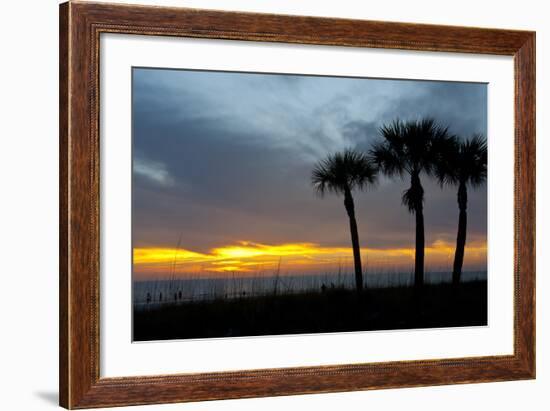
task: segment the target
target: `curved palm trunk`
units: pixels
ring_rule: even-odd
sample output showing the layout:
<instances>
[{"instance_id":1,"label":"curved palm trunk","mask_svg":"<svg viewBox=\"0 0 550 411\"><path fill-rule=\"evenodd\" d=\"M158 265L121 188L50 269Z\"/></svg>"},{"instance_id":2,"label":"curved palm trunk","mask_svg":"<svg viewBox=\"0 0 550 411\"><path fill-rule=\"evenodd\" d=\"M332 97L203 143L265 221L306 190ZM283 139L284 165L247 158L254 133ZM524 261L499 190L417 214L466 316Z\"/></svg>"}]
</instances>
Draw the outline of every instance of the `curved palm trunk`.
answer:
<instances>
[{"instance_id":1,"label":"curved palm trunk","mask_svg":"<svg viewBox=\"0 0 550 411\"><path fill-rule=\"evenodd\" d=\"M347 187L344 191L344 203L349 219L350 228L352 245L354 261L355 275L356 285L357 290L360 291L363 289L363 278L361 260L359 241L358 231L356 219L355 215L354 202L351 192Z\"/></svg>"},{"instance_id":2,"label":"curved palm trunk","mask_svg":"<svg viewBox=\"0 0 550 411\"><path fill-rule=\"evenodd\" d=\"M457 286L460 281L463 264L466 239L467 225L467 191L465 182L460 182L457 197L459 208L459 219L455 254L452 277L453 286Z\"/></svg>"}]
</instances>

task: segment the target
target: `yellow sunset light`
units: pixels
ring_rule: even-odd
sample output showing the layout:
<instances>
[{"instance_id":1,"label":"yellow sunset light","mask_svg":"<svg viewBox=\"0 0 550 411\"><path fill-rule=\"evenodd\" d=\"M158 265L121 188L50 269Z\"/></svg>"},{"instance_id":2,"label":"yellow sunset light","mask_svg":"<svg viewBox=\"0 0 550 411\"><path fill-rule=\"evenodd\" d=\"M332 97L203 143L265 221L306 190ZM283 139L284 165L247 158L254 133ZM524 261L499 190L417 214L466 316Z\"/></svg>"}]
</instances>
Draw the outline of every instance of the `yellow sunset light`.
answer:
<instances>
[{"instance_id":1,"label":"yellow sunset light","mask_svg":"<svg viewBox=\"0 0 550 411\"><path fill-rule=\"evenodd\" d=\"M230 246L228 247L217 248L212 250L212 254L218 257L223 258L249 258L258 256L266 254L263 251L256 249L248 247L236 246Z\"/></svg>"},{"instance_id":2,"label":"yellow sunset light","mask_svg":"<svg viewBox=\"0 0 550 411\"><path fill-rule=\"evenodd\" d=\"M207 255L198 253L183 249L163 248L134 248L133 253L133 260L134 264L153 263L164 263L176 260L179 261L185 260L192 261L207 261L210 257Z\"/></svg>"},{"instance_id":3,"label":"yellow sunset light","mask_svg":"<svg viewBox=\"0 0 550 411\"><path fill-rule=\"evenodd\" d=\"M312 243L289 243L272 245L241 241L235 244L212 249L206 254L183 249L153 247L149 248L134 248L134 272L153 273L177 271L183 273L221 273L228 272L249 273L264 269L269 270L275 269L282 263L286 271L323 270L350 262L352 258L352 248L340 247L325 247ZM361 253L371 266L394 268L410 266L415 256L415 248L362 248ZM425 248L426 262L434 264L449 265L454 257L454 244L438 240ZM471 243L465 250L466 260L472 263L481 263L486 260L487 248L486 243Z\"/></svg>"}]
</instances>

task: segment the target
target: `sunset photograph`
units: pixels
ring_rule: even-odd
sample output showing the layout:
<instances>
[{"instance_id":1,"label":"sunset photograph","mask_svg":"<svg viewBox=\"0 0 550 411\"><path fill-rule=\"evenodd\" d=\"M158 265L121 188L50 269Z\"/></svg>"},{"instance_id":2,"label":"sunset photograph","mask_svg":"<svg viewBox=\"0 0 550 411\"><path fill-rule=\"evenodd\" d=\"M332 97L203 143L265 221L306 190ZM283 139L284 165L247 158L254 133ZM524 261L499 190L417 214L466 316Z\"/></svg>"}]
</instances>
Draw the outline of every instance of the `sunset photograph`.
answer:
<instances>
[{"instance_id":1,"label":"sunset photograph","mask_svg":"<svg viewBox=\"0 0 550 411\"><path fill-rule=\"evenodd\" d=\"M395 330L487 326L487 83L342 77L313 75L234 72L133 67L132 72L132 265L133 341L141 341Z\"/></svg>"}]
</instances>

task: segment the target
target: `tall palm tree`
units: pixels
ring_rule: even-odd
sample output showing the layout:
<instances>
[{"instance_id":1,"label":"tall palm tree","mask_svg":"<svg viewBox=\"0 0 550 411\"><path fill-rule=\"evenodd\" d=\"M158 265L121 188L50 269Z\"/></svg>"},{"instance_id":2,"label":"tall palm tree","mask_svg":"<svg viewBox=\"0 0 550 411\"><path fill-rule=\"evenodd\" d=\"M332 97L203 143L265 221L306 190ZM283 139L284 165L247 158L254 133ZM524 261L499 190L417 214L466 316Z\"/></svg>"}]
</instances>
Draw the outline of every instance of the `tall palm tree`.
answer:
<instances>
[{"instance_id":1,"label":"tall palm tree","mask_svg":"<svg viewBox=\"0 0 550 411\"><path fill-rule=\"evenodd\" d=\"M416 289L420 289L424 282L424 258L425 250L424 221L423 211L424 193L420 177L422 173L433 175L437 149L440 143L448 138L447 128L439 125L431 118L405 122L397 120L380 128L381 140L373 145L370 155L381 171L389 177L409 175L410 179L410 187L403 192L402 202L416 218L415 265L415 272L414 281Z\"/></svg>"},{"instance_id":2,"label":"tall palm tree","mask_svg":"<svg viewBox=\"0 0 550 411\"><path fill-rule=\"evenodd\" d=\"M450 185L458 187L457 194L457 199L459 210L459 216L455 255L453 266L452 281L454 286L457 286L460 281L463 264L467 230L467 187L477 188L486 182L487 172L487 146L486 141L481 134L477 134L466 140L460 140L455 137L449 140L448 144L445 144L440 151L436 169L437 177L441 185Z\"/></svg>"},{"instance_id":3,"label":"tall palm tree","mask_svg":"<svg viewBox=\"0 0 550 411\"><path fill-rule=\"evenodd\" d=\"M349 220L354 261L356 287L358 291L363 290L363 275L362 271L358 229L355 214L355 208L352 192L357 189L362 189L376 182L377 174L377 170L366 155L356 151L348 149L347 150L330 155L325 159L316 164L313 170L311 180L312 184L320 195L330 192L344 196L344 204Z\"/></svg>"}]
</instances>

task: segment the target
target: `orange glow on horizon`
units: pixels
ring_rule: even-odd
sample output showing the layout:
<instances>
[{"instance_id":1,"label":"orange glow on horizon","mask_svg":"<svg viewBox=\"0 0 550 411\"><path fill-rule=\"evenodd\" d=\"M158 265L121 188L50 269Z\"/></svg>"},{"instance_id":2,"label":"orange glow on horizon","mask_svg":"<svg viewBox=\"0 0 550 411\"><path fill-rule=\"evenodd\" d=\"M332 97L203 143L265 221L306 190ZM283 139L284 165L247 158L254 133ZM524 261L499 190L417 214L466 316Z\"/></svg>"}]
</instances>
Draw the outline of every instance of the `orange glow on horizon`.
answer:
<instances>
[{"instance_id":1,"label":"orange glow on horizon","mask_svg":"<svg viewBox=\"0 0 550 411\"><path fill-rule=\"evenodd\" d=\"M240 241L235 244L211 249L207 254L183 249L154 247L134 248L133 253L134 273L148 277L170 273L183 276L190 274L199 275L212 275L223 273L231 273L244 275L258 273L264 270L284 269L285 273L325 273L344 264L348 268L352 266L352 247L324 247L314 243L289 243L274 245L262 244L246 241ZM361 248L361 254L364 267L394 268L405 269L413 266L415 252L414 248ZM425 248L426 264L433 266L452 266L455 248L453 244L438 240ZM473 242L467 245L465 252L465 265L482 265L486 263L487 249L486 242Z\"/></svg>"}]
</instances>

